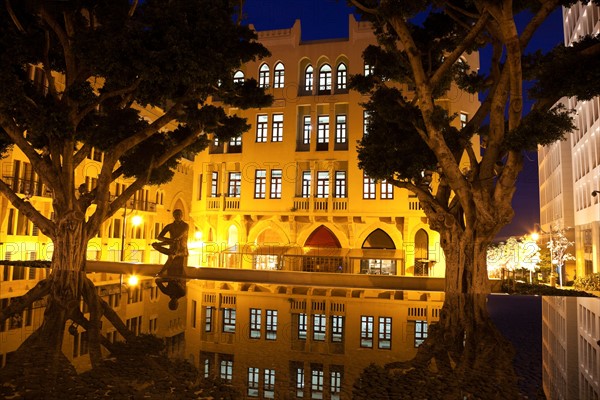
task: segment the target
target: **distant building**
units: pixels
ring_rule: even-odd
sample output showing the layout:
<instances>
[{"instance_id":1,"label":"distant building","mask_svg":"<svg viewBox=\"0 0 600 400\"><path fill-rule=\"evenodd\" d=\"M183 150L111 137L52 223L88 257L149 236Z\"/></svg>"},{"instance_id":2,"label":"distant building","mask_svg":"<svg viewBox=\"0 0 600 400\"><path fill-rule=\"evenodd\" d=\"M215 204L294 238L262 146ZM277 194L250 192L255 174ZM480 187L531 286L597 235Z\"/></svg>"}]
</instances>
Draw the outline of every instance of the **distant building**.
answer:
<instances>
[{"instance_id":1,"label":"distant building","mask_svg":"<svg viewBox=\"0 0 600 400\"><path fill-rule=\"evenodd\" d=\"M444 276L445 263L437 232L432 231L416 197L406 190L369 178L358 166L356 145L365 133L369 119L361 104L369 99L347 88L350 75L370 72L370 66L363 63L362 52L367 46L376 43L371 24L358 22L350 14L348 38L303 42L299 20L292 28L258 32L259 41L269 49L272 55L266 59L246 64L233 76L234 81L253 77L275 97L271 107L249 110L229 109L229 113L246 117L252 128L240 137L224 143L214 140L209 149L196 157L192 215L200 238L195 249L191 245L190 265L353 273ZM468 95L453 86L445 97L437 102L456 115L456 127L467 122L479 105L477 95ZM473 69L479 68L478 55L464 55ZM403 90L410 96L411 88L404 84Z\"/></svg>"},{"instance_id":2,"label":"distant building","mask_svg":"<svg viewBox=\"0 0 600 400\"><path fill-rule=\"evenodd\" d=\"M590 101L578 102L571 98L564 98L560 101L568 108L576 111L575 121L576 128L565 141L539 148L538 155L540 190L540 221L543 230L549 232L551 227L556 225L566 228L575 228L568 233L571 240L575 241L577 265L567 265L566 280L600 271L600 196L592 196L592 192L600 189L600 98L597 97ZM586 5L578 3L568 9L563 9L564 40L567 47L585 35L598 35L600 31L600 8L591 2Z\"/></svg>"}]
</instances>

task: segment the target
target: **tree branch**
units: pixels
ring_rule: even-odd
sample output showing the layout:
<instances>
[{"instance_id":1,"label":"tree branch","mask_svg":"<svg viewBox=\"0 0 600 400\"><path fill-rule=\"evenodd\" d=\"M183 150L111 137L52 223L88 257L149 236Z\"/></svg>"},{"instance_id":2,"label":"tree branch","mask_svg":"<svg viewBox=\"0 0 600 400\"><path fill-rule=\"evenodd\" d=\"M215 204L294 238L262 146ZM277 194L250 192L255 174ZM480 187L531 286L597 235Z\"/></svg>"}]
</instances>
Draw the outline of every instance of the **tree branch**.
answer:
<instances>
[{"instance_id":1,"label":"tree branch","mask_svg":"<svg viewBox=\"0 0 600 400\"><path fill-rule=\"evenodd\" d=\"M51 285L50 281L47 279L43 279L36 284L35 286L22 296L14 297L7 307L0 310L0 324L2 324L10 317L16 314L20 314L27 308L32 305L35 301L39 300L50 293Z\"/></svg>"},{"instance_id":2,"label":"tree branch","mask_svg":"<svg viewBox=\"0 0 600 400\"><path fill-rule=\"evenodd\" d=\"M48 237L53 240L55 237L55 227L54 223L42 215L29 201L25 201L14 192L4 181L0 179L0 191L11 203L17 209L31 221Z\"/></svg>"},{"instance_id":3,"label":"tree branch","mask_svg":"<svg viewBox=\"0 0 600 400\"><path fill-rule=\"evenodd\" d=\"M351 0L352 4L357 8L363 12L366 13L375 15L376 13L377 15L377 9L369 8L363 5L360 1L356 0Z\"/></svg>"}]
</instances>

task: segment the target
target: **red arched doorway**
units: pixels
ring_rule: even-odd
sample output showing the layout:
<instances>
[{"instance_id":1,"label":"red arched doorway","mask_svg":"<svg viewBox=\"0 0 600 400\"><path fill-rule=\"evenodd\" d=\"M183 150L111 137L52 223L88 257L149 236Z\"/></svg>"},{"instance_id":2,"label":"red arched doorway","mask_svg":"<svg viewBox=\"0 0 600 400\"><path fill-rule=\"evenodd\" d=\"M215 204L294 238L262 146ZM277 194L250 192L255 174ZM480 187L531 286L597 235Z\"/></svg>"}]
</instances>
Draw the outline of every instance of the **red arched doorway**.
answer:
<instances>
[{"instance_id":1,"label":"red arched doorway","mask_svg":"<svg viewBox=\"0 0 600 400\"><path fill-rule=\"evenodd\" d=\"M325 226L321 225L312 232L307 239L304 246L308 248L302 259L302 270L314 272L341 272L343 268L343 258L341 255L341 244L333 232Z\"/></svg>"},{"instance_id":2,"label":"red arched doorway","mask_svg":"<svg viewBox=\"0 0 600 400\"><path fill-rule=\"evenodd\" d=\"M332 231L328 228L322 225L321 225L312 232L305 242L304 246L309 247L330 247L341 248L340 242Z\"/></svg>"}]
</instances>

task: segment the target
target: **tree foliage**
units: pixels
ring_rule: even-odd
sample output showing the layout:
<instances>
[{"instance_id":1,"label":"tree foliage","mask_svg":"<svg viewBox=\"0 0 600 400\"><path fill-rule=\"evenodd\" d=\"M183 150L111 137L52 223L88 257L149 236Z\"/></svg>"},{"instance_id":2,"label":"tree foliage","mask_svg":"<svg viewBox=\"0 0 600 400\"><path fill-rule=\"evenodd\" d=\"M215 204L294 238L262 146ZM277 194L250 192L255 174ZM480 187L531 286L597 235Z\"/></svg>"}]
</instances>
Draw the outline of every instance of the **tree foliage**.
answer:
<instances>
[{"instance_id":1,"label":"tree foliage","mask_svg":"<svg viewBox=\"0 0 600 400\"><path fill-rule=\"evenodd\" d=\"M587 74L571 75L564 84L552 85L557 80L552 66L557 62L564 74L581 54L590 54L584 64L589 68L600 59L593 56L596 46L591 38L570 50L557 50L547 55L525 56L525 50L539 26L553 11L576 2L555 0L541 1L430 1L400 2L388 0L350 0L362 17L372 22L379 45L370 47L363 53L365 63L372 66L372 73L351 77L351 87L370 97L364 105L369 117L367 131L358 147L359 165L373 178L387 181L416 194L432 228L440 232L442 246L446 254L446 278L463 288L467 281L485 291L488 284L485 265L486 248L500 229L512 219L514 212L511 204L517 178L523 166L523 153L562 139L574 128L571 111L553 104L563 95L587 98L599 91L584 84L588 82ZM452 95L460 90L464 93L479 93L482 99L479 107L468 115L469 121L460 121L458 111L451 109ZM532 112L524 109L524 84L528 78L538 82L532 91L538 101ZM469 66L473 53L487 47L489 70L478 70L478 65Z\"/></svg>"}]
</instances>

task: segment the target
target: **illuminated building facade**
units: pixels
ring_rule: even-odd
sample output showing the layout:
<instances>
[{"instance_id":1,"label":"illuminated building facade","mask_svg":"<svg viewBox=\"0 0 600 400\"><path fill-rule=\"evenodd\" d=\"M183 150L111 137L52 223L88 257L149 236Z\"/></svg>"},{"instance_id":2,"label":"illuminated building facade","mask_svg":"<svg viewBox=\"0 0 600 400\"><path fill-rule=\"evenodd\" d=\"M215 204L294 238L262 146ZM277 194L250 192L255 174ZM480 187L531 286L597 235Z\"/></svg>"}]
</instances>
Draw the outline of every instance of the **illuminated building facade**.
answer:
<instances>
[{"instance_id":1,"label":"illuminated building facade","mask_svg":"<svg viewBox=\"0 0 600 400\"><path fill-rule=\"evenodd\" d=\"M560 101L569 109L576 110L574 121L576 128L565 141L539 148L538 154L540 193L540 221L543 229L549 233L551 226L557 226L575 229L568 232L570 240L575 240L576 265L571 266L567 265L567 280L595 272L600 272L599 262L600 258L600 196L593 196L592 192L600 189L600 97L587 101L578 102L573 98L564 98ZM598 35L600 31L600 8L591 2L586 5L578 3L567 9L563 9L564 44L568 46L586 35Z\"/></svg>"},{"instance_id":2,"label":"illuminated building facade","mask_svg":"<svg viewBox=\"0 0 600 400\"><path fill-rule=\"evenodd\" d=\"M251 127L247 133L226 143L214 140L209 149L196 157L192 215L196 225L198 242L190 257L190 265L324 272L365 273L373 274L443 276L445 265L438 234L430 229L416 197L385 182L376 182L358 168L356 144L364 134L369 120L361 105L368 98L348 89L349 76L370 71L360 55L367 46L376 43L370 24L357 21L350 15L348 38L302 42L300 20L289 29L258 32L259 41L269 49L272 55L265 59L247 64L234 74L233 80L254 78L274 96L274 103L269 107L247 110L229 109L229 113L246 117ZM467 121L479 104L476 96L466 94L453 87L439 103L456 115L457 126ZM478 55L466 56L472 68L478 68ZM404 89L410 96L410 88L405 85Z\"/></svg>"}]
</instances>

